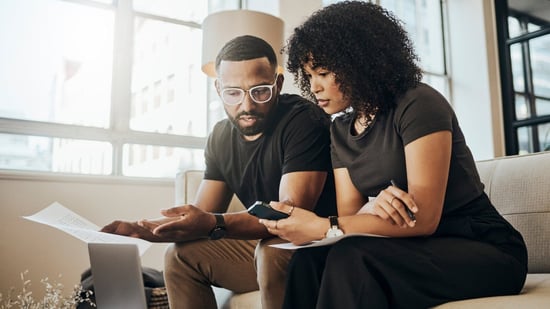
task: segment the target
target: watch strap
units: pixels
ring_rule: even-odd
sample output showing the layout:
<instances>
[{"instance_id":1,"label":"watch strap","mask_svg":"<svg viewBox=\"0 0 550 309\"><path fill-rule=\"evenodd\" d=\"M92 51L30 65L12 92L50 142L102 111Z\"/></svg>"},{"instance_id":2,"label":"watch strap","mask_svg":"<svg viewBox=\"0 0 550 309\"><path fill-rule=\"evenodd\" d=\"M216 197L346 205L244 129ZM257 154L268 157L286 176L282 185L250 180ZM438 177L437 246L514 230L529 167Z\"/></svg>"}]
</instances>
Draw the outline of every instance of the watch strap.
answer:
<instances>
[{"instance_id":1,"label":"watch strap","mask_svg":"<svg viewBox=\"0 0 550 309\"><path fill-rule=\"evenodd\" d=\"M339 228L338 219L338 217L336 216L328 216L329 220L330 226L325 236L327 238L337 237L340 236L344 235L343 231Z\"/></svg>"},{"instance_id":2,"label":"watch strap","mask_svg":"<svg viewBox=\"0 0 550 309\"><path fill-rule=\"evenodd\" d=\"M337 216L329 216L330 228L334 228L339 229L338 218Z\"/></svg>"},{"instance_id":3,"label":"watch strap","mask_svg":"<svg viewBox=\"0 0 550 309\"><path fill-rule=\"evenodd\" d=\"M216 223L214 227L210 232L209 235L209 239L212 240L217 240L222 238L225 237L226 231L225 220L223 214L221 214L215 213L214 216L216 220Z\"/></svg>"},{"instance_id":4,"label":"watch strap","mask_svg":"<svg viewBox=\"0 0 550 309\"><path fill-rule=\"evenodd\" d=\"M223 214L217 213L214 214L216 220L216 224L214 228L218 227L225 228L225 222Z\"/></svg>"}]
</instances>

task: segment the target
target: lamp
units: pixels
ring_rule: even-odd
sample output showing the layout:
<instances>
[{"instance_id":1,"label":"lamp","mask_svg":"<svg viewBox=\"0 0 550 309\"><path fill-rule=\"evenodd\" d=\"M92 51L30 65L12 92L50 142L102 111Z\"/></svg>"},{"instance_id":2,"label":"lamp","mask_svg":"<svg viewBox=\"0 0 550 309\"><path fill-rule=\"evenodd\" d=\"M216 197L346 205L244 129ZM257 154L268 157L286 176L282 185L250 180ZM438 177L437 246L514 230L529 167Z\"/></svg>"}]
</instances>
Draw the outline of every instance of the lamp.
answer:
<instances>
[{"instance_id":1,"label":"lamp","mask_svg":"<svg viewBox=\"0 0 550 309\"><path fill-rule=\"evenodd\" d=\"M203 31L202 50L202 71L210 77L216 77L215 66L215 58L222 47L230 40L238 36L245 35L252 35L261 38L270 44L276 53L279 66L278 72L283 73L282 58L280 51L283 45L283 38L284 22L279 18L265 13L248 10L229 10L227 11L221 11L207 16L204 20L202 26Z\"/></svg>"}]
</instances>

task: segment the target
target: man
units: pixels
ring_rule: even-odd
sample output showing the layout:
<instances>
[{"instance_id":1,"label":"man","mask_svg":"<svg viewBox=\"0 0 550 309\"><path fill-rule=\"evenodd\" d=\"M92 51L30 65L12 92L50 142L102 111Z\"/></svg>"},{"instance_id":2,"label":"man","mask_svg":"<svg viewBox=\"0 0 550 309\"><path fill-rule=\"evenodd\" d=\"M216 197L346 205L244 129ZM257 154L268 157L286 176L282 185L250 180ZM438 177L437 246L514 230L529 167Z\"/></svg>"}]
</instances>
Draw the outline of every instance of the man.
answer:
<instances>
[{"instance_id":1,"label":"man","mask_svg":"<svg viewBox=\"0 0 550 309\"><path fill-rule=\"evenodd\" d=\"M105 227L104 231L148 239L152 241L176 242L167 249L165 260L165 279L171 308L217 308L211 286L215 285L240 293L261 289L262 308L281 308L284 295L284 286L287 264L292 252L268 247L270 243L282 242L280 238L274 238L257 219L245 212L224 214L234 192L247 208L256 201L286 201L292 205L312 210L324 217L336 213L330 158L329 118L320 108L296 95L280 94L284 77L277 73L277 58L271 46L261 39L251 36L240 36L228 42L220 51L216 60L217 79L215 84L228 118L217 123L209 137L205 151L206 169L194 204L181 206L161 211L165 218L131 223L116 221Z\"/></svg>"}]
</instances>

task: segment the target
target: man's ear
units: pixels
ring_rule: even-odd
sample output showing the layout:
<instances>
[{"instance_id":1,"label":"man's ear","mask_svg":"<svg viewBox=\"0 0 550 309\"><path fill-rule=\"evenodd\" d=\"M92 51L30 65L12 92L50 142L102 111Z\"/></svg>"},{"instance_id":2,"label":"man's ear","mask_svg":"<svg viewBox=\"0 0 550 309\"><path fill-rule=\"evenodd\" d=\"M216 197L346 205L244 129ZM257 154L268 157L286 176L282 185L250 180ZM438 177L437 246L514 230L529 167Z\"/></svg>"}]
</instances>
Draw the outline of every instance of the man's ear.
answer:
<instances>
[{"instance_id":1,"label":"man's ear","mask_svg":"<svg viewBox=\"0 0 550 309\"><path fill-rule=\"evenodd\" d=\"M279 75L278 73L278 78L277 82L278 92L281 92L282 90L283 85L284 81L284 75L285 74L281 73Z\"/></svg>"},{"instance_id":2,"label":"man's ear","mask_svg":"<svg viewBox=\"0 0 550 309\"><path fill-rule=\"evenodd\" d=\"M215 85L216 90L219 96L220 93L219 88L219 84L218 79L215 79L214 83Z\"/></svg>"}]
</instances>

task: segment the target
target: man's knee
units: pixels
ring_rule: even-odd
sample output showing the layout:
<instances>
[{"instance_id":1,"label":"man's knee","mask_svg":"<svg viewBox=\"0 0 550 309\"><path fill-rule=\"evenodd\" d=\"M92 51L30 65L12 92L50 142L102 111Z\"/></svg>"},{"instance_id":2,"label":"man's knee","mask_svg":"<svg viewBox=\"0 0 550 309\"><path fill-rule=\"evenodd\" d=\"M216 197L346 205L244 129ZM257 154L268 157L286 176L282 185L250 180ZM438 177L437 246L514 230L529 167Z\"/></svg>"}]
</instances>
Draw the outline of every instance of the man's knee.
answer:
<instances>
[{"instance_id":1,"label":"man's knee","mask_svg":"<svg viewBox=\"0 0 550 309\"><path fill-rule=\"evenodd\" d=\"M283 242L285 241L277 237L263 240L256 246L255 255L255 261L258 285L260 289L262 306L264 308L281 308L284 297L285 291L286 276L288 263L292 255L293 251L274 248L268 245Z\"/></svg>"},{"instance_id":2,"label":"man's knee","mask_svg":"<svg viewBox=\"0 0 550 309\"><path fill-rule=\"evenodd\" d=\"M284 241L278 238L269 238L261 241L256 248L255 257L255 261L260 289L269 288L274 285L284 285L288 263L292 255L293 251L280 249L271 247L268 245L284 242Z\"/></svg>"},{"instance_id":3,"label":"man's knee","mask_svg":"<svg viewBox=\"0 0 550 309\"><path fill-rule=\"evenodd\" d=\"M182 262L178 253L178 244L171 244L165 249L164 260L164 275L166 283L170 285L170 281L177 280L176 278L180 277L185 274L182 270Z\"/></svg>"},{"instance_id":4,"label":"man's knee","mask_svg":"<svg viewBox=\"0 0 550 309\"><path fill-rule=\"evenodd\" d=\"M172 278L176 278L187 277L189 274L197 272L194 265L198 263L195 261L201 261L202 259L200 255L201 250L193 250L201 245L199 240L191 242L173 243L166 247L164 258L164 275L166 280L168 281Z\"/></svg>"},{"instance_id":5,"label":"man's knee","mask_svg":"<svg viewBox=\"0 0 550 309\"><path fill-rule=\"evenodd\" d=\"M169 276L174 269L177 265L179 260L177 252L176 245L172 243L172 244L168 245L166 248L164 255L164 266L165 276Z\"/></svg>"}]
</instances>

